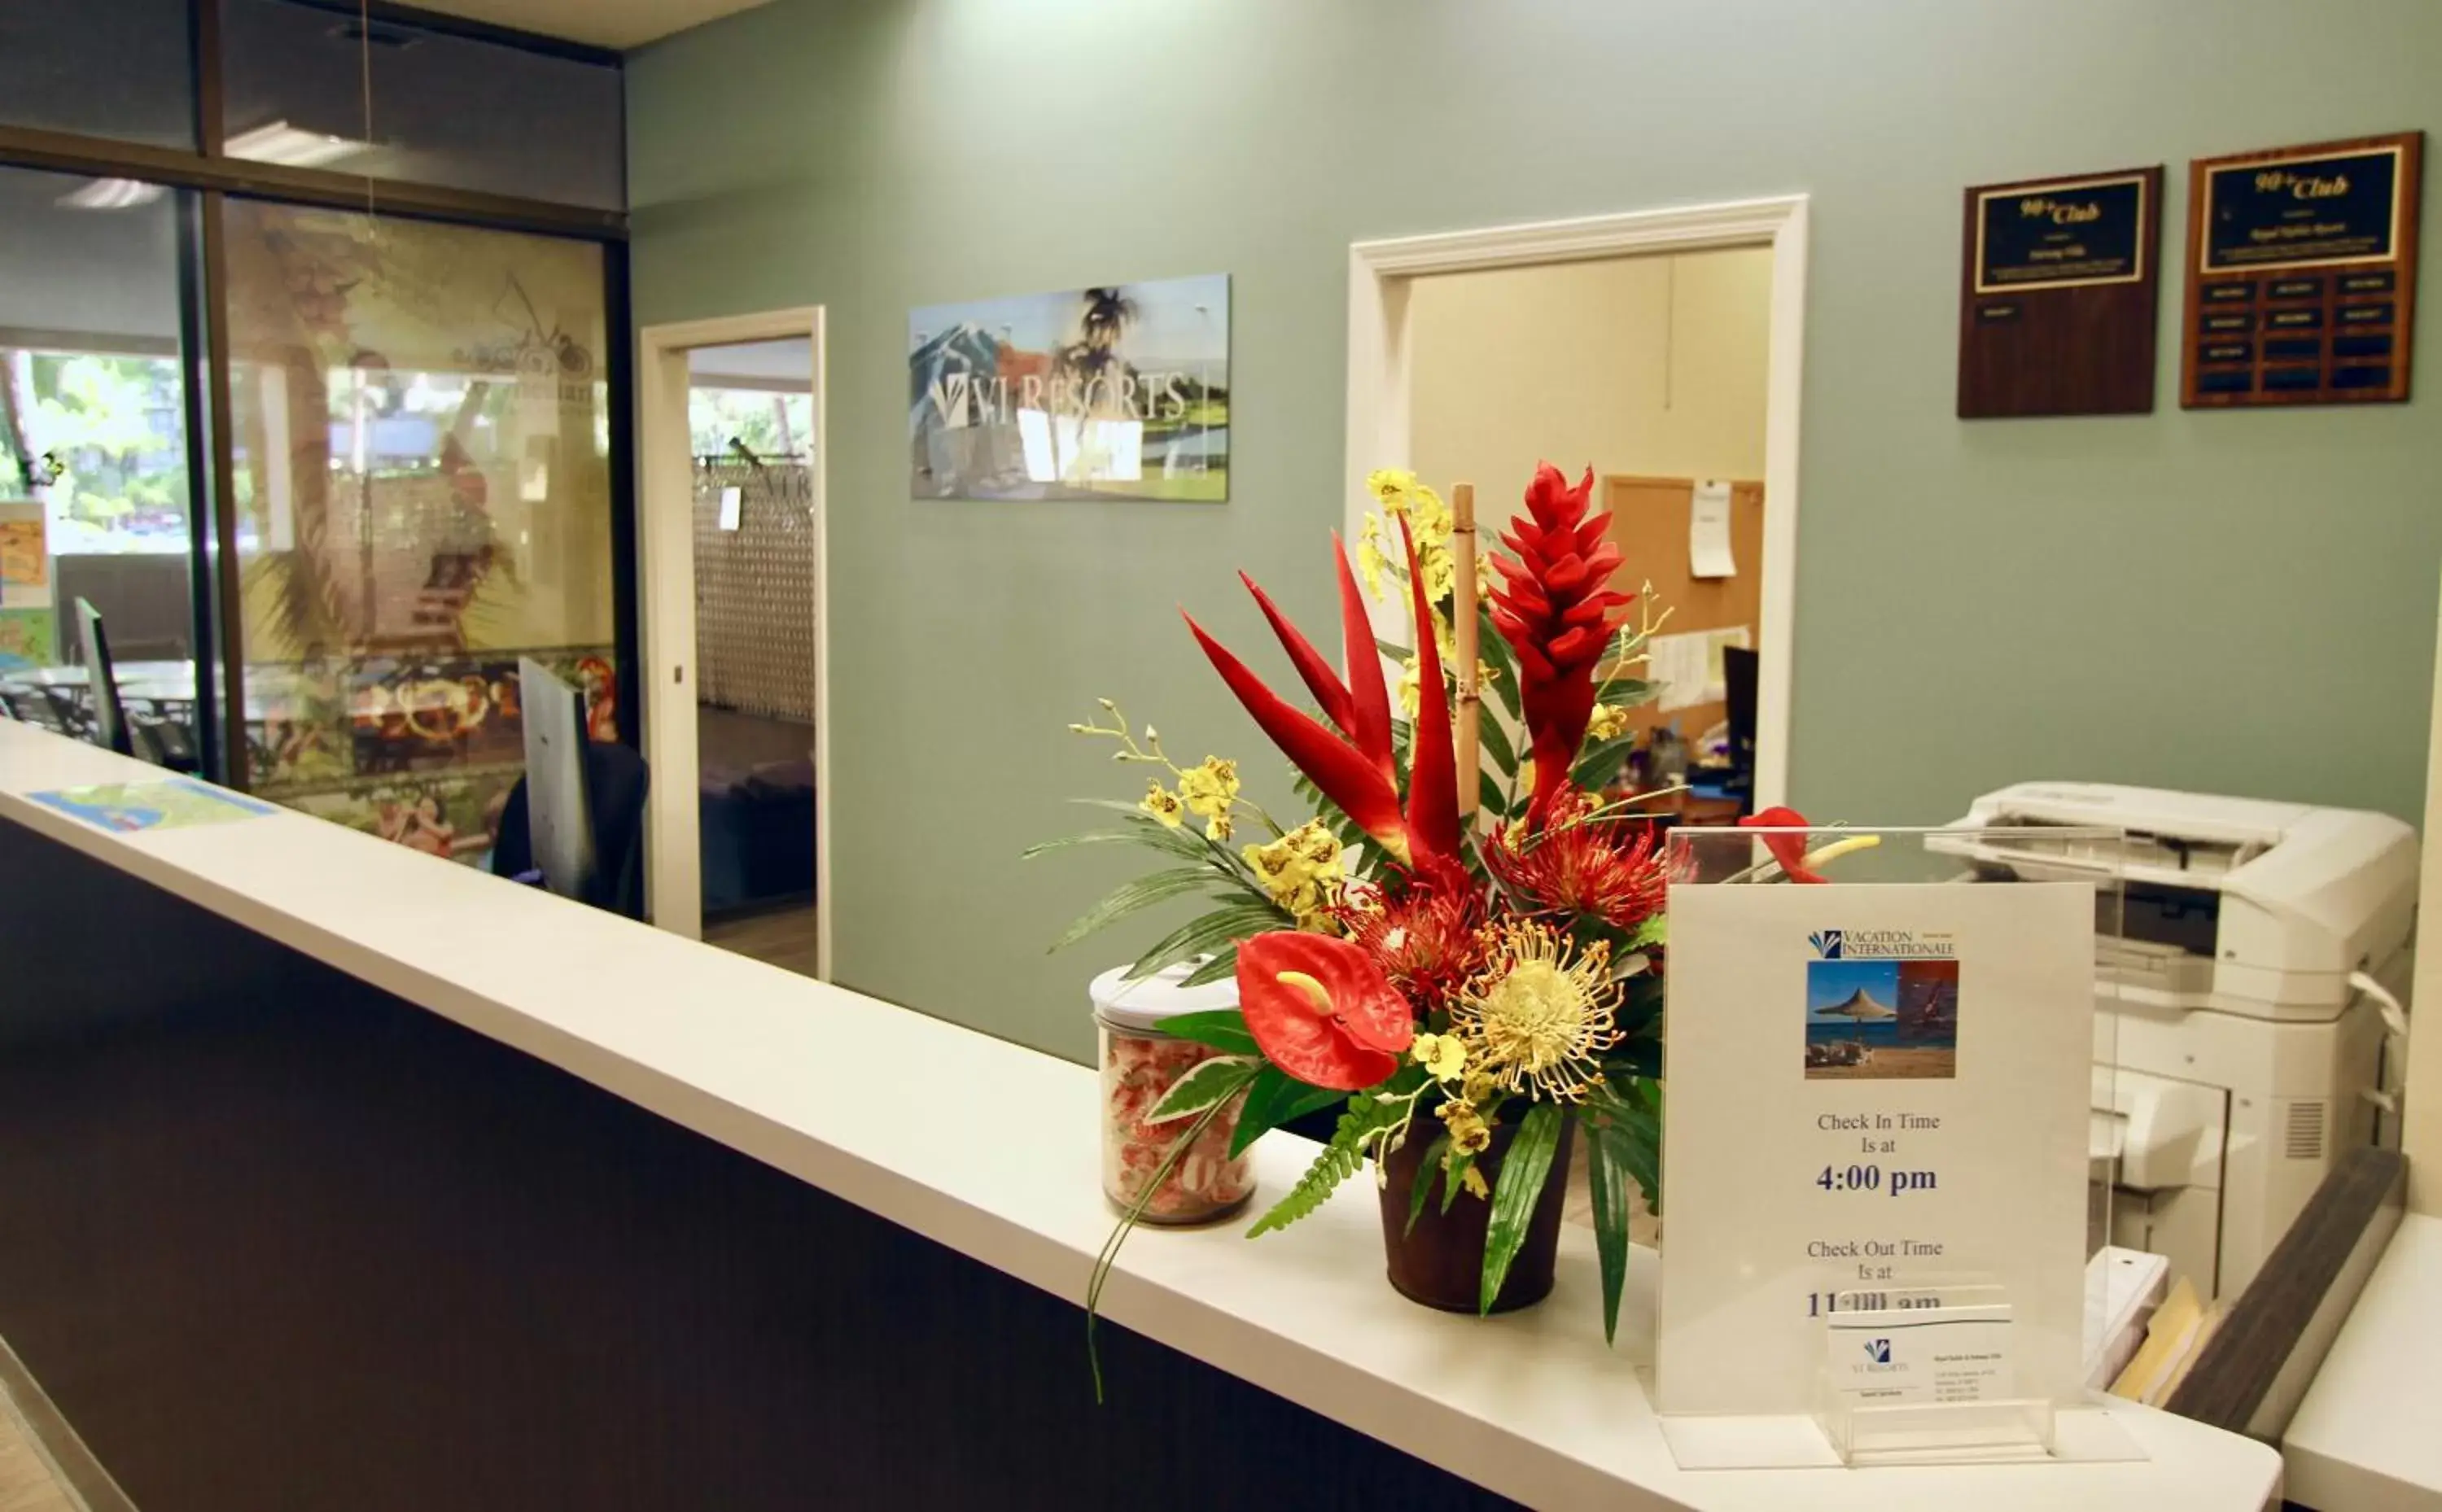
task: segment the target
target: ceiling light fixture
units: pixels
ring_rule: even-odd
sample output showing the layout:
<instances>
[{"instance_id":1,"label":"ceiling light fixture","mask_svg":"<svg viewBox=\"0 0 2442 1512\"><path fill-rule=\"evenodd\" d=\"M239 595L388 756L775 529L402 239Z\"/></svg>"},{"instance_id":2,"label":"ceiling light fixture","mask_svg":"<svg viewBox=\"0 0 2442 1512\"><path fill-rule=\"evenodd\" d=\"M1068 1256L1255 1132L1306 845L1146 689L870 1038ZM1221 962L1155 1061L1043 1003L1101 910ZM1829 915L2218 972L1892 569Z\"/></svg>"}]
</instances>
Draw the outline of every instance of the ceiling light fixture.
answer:
<instances>
[{"instance_id":1,"label":"ceiling light fixture","mask_svg":"<svg viewBox=\"0 0 2442 1512\"><path fill-rule=\"evenodd\" d=\"M163 186L123 178L98 178L90 181L56 200L59 206L86 209L114 210L137 207L158 200L166 191Z\"/></svg>"},{"instance_id":2,"label":"ceiling light fixture","mask_svg":"<svg viewBox=\"0 0 2442 1512\"><path fill-rule=\"evenodd\" d=\"M293 127L282 118L227 137L223 150L231 157L301 168L322 166L370 149L369 143Z\"/></svg>"}]
</instances>

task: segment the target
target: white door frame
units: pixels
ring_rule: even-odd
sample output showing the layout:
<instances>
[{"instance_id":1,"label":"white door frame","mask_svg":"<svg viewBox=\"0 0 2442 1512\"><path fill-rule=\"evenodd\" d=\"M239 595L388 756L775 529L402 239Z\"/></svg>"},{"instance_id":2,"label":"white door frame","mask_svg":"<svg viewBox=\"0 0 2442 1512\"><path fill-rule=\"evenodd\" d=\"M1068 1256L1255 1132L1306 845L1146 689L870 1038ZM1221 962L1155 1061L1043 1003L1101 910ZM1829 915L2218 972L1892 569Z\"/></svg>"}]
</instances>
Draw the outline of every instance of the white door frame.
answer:
<instances>
[{"instance_id":1,"label":"white door frame","mask_svg":"<svg viewBox=\"0 0 2442 1512\"><path fill-rule=\"evenodd\" d=\"M832 917L828 632L826 350L824 307L805 307L643 327L638 336L638 570L641 582L645 753L652 776L647 835L647 902L654 924L689 938L702 937L701 842L698 802L697 694L692 448L687 415L690 349L778 339L809 338L812 358L807 381L813 400L811 493L816 558L813 614L816 695L814 741L815 889L818 970L825 980L831 975Z\"/></svg>"},{"instance_id":2,"label":"white door frame","mask_svg":"<svg viewBox=\"0 0 2442 1512\"><path fill-rule=\"evenodd\" d=\"M1769 331L1764 483L1766 501L1760 608L1756 806L1761 808L1786 802L1794 644L1795 562L1798 501L1798 454L1808 219L1808 196L1789 196L1362 242L1350 246L1345 533L1355 540L1368 505L1364 479L1371 469L1411 465L1410 284L1418 276L1636 255L1765 246L1773 250Z\"/></svg>"}]
</instances>

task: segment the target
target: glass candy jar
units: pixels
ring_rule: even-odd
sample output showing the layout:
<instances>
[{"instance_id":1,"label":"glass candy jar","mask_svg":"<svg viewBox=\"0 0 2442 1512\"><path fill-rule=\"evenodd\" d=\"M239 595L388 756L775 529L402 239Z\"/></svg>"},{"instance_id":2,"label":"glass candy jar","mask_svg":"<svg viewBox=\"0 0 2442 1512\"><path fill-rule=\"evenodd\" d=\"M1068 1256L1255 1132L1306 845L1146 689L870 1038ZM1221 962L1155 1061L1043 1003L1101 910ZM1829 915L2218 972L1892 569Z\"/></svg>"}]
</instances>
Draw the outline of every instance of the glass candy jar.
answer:
<instances>
[{"instance_id":1,"label":"glass candy jar","mask_svg":"<svg viewBox=\"0 0 2442 1512\"><path fill-rule=\"evenodd\" d=\"M1176 1140L1196 1122L1194 1115L1153 1124L1144 1120L1171 1087L1191 1069L1223 1051L1161 1031L1162 1020L1183 1013L1236 1009L1236 984L1228 980L1190 988L1179 985L1194 968L1182 965L1133 982L1123 980L1125 968L1116 968L1095 978L1089 990L1099 1031L1102 1104L1102 1178L1107 1199L1123 1210L1133 1207L1159 1171ZM1229 1158L1228 1148L1237 1124L1243 1094L1210 1121L1161 1180L1140 1216L1144 1223L1180 1225L1213 1221L1242 1208L1253 1192L1248 1157Z\"/></svg>"}]
</instances>

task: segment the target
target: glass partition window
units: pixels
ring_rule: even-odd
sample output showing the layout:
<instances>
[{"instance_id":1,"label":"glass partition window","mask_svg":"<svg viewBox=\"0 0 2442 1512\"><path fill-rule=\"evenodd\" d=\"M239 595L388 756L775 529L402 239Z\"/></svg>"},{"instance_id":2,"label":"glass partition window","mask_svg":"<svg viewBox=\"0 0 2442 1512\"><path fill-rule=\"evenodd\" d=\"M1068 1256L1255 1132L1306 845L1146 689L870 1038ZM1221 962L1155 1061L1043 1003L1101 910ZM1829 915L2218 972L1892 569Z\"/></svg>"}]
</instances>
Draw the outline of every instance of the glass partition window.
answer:
<instances>
[{"instance_id":1,"label":"glass partition window","mask_svg":"<svg viewBox=\"0 0 2442 1512\"><path fill-rule=\"evenodd\" d=\"M73 608L81 597L97 607L110 638L121 695L151 756L177 763L191 758L198 736L191 591L192 560L178 316L175 197L164 190L98 205L81 177L0 169L0 697L9 712L74 734L90 734L94 705Z\"/></svg>"},{"instance_id":2,"label":"glass partition window","mask_svg":"<svg viewBox=\"0 0 2442 1512\"><path fill-rule=\"evenodd\" d=\"M230 156L609 209L624 205L623 86L616 66L517 48L375 16L368 25L353 4L336 6L306 0L225 0L225 148Z\"/></svg>"},{"instance_id":3,"label":"glass partition window","mask_svg":"<svg viewBox=\"0 0 2442 1512\"><path fill-rule=\"evenodd\" d=\"M194 98L191 78L187 0L0 0L0 123L178 148L194 147Z\"/></svg>"},{"instance_id":4,"label":"glass partition window","mask_svg":"<svg viewBox=\"0 0 2442 1512\"><path fill-rule=\"evenodd\" d=\"M249 784L263 795L443 856L482 861L522 761L517 660L530 654L587 689L593 735L612 738L615 720L603 256L594 244L233 199L225 219Z\"/></svg>"}]
</instances>

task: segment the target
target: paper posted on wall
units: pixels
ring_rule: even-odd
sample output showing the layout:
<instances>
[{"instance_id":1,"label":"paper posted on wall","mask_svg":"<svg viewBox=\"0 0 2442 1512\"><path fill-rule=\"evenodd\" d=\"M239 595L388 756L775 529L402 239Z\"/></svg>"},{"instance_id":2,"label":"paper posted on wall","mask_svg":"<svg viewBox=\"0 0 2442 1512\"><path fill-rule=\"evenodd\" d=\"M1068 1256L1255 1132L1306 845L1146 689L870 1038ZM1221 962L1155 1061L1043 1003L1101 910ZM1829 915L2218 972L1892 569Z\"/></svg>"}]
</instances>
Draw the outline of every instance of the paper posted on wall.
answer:
<instances>
[{"instance_id":1,"label":"paper posted on wall","mask_svg":"<svg viewBox=\"0 0 2442 1512\"><path fill-rule=\"evenodd\" d=\"M1690 519L1690 576L1701 579L1735 577L1737 571L1731 537L1731 485L1725 481L1698 482L1693 491Z\"/></svg>"},{"instance_id":2,"label":"paper posted on wall","mask_svg":"<svg viewBox=\"0 0 2442 1512\"><path fill-rule=\"evenodd\" d=\"M1648 644L1650 680L1660 687L1659 707L1666 712L1723 701L1726 697L1725 648L1748 647L1750 639L1747 628L1740 626L1653 636Z\"/></svg>"}]
</instances>

